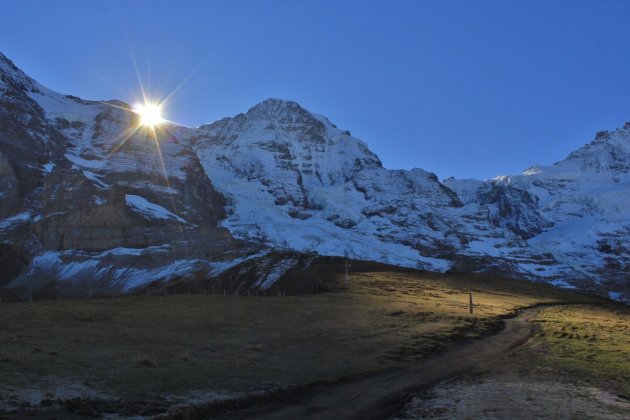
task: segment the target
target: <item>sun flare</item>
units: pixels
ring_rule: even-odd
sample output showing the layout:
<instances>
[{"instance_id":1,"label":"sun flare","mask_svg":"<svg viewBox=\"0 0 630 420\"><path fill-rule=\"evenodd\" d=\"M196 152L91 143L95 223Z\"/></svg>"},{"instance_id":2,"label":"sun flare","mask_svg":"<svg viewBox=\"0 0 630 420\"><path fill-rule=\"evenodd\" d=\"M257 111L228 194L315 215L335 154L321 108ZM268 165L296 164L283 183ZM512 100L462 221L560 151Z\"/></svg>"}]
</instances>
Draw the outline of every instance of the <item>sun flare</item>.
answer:
<instances>
[{"instance_id":1,"label":"sun flare","mask_svg":"<svg viewBox=\"0 0 630 420\"><path fill-rule=\"evenodd\" d=\"M133 108L134 112L140 116L140 125L147 127L153 127L162 123L164 120L162 116L162 107L160 104L156 103L145 102L144 104L137 103Z\"/></svg>"}]
</instances>

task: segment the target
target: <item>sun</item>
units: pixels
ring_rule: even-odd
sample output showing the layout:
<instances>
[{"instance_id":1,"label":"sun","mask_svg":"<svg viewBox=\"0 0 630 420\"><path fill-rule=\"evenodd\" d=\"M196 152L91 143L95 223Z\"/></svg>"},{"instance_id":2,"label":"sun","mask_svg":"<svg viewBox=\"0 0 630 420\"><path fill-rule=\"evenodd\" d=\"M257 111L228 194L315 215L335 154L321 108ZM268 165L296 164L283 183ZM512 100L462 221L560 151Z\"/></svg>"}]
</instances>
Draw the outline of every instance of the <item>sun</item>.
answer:
<instances>
[{"instance_id":1,"label":"sun","mask_svg":"<svg viewBox=\"0 0 630 420\"><path fill-rule=\"evenodd\" d=\"M143 104L138 103L133 107L133 111L140 116L140 125L147 127L154 127L164 122L162 115L162 106L157 103L146 102Z\"/></svg>"}]
</instances>

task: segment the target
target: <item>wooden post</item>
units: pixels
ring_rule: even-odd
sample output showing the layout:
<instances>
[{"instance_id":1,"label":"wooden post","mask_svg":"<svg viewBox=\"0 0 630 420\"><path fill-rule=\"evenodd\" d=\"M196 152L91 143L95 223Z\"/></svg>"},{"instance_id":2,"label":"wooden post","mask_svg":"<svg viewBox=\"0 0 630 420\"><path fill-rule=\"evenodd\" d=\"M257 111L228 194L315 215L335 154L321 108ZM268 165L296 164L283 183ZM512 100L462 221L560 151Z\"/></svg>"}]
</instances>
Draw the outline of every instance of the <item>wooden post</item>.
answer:
<instances>
[{"instance_id":1,"label":"wooden post","mask_svg":"<svg viewBox=\"0 0 630 420\"><path fill-rule=\"evenodd\" d=\"M472 314L473 314L473 307L474 309L473 300L473 295L472 288L469 293L469 313Z\"/></svg>"}]
</instances>

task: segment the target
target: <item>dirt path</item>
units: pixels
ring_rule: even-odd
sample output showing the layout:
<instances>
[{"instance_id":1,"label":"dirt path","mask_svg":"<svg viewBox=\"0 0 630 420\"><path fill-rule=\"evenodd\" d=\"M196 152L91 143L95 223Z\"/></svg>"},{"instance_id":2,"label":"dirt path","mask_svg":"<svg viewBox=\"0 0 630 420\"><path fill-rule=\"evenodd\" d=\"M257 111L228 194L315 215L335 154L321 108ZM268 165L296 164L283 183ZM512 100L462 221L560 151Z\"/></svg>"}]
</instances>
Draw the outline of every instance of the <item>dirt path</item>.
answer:
<instances>
[{"instance_id":1,"label":"dirt path","mask_svg":"<svg viewBox=\"0 0 630 420\"><path fill-rule=\"evenodd\" d=\"M355 378L330 385L316 386L304 394L278 403L261 404L225 414L230 418L253 418L278 419L298 418L337 419L358 419L385 418L396 413L400 407L401 399L407 392L429 385L445 378L470 369L481 363L525 342L531 336L534 326L528 321L539 312L540 308L531 308L524 311L516 317L505 320L505 329L495 335L460 346L412 368L400 368L380 374Z\"/></svg>"}]
</instances>

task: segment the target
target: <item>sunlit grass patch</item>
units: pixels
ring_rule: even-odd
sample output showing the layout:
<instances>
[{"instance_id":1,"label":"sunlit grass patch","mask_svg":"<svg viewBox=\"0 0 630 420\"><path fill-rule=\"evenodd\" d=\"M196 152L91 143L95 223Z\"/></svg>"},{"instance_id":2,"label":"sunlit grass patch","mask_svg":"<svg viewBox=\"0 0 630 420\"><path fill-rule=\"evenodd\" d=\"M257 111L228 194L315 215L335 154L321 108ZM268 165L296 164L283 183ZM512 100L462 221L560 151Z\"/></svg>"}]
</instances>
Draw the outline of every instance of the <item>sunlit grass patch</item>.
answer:
<instances>
[{"instance_id":1,"label":"sunlit grass patch","mask_svg":"<svg viewBox=\"0 0 630 420\"><path fill-rule=\"evenodd\" d=\"M536 318L542 328L538 340L541 340L549 358L559 367L580 373L580 377L598 386L606 388L613 387L626 398L630 400L630 310L619 306L604 307L589 305L573 305L575 306L554 307L543 310Z\"/></svg>"}]
</instances>

